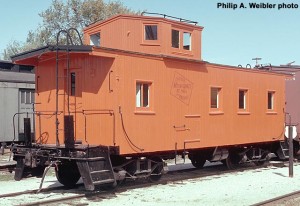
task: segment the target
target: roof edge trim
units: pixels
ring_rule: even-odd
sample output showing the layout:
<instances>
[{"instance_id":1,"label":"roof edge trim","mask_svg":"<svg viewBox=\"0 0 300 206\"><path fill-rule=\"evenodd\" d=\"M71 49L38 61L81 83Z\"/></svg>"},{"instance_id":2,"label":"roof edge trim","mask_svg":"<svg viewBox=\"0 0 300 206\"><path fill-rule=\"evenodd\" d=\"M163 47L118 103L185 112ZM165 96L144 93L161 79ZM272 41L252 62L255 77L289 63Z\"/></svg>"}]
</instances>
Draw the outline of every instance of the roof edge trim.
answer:
<instances>
[{"instance_id":1,"label":"roof edge trim","mask_svg":"<svg viewBox=\"0 0 300 206\"><path fill-rule=\"evenodd\" d=\"M42 54L46 52L52 52L57 50L60 51L85 52L91 52L92 50L92 46L88 45L68 45L70 46L64 45L57 45L59 46L53 45L46 45L48 46L39 47L39 48L27 51L11 56L12 62L13 62L24 59L29 58Z\"/></svg>"}]
</instances>

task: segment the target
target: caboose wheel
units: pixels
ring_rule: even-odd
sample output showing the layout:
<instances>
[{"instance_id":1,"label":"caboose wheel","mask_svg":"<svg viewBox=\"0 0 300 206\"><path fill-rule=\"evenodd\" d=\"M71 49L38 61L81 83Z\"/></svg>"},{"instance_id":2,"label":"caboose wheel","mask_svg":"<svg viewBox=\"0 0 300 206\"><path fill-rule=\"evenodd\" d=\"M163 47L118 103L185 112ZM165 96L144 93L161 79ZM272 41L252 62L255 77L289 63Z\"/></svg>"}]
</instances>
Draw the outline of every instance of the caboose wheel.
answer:
<instances>
[{"instance_id":1,"label":"caboose wheel","mask_svg":"<svg viewBox=\"0 0 300 206\"><path fill-rule=\"evenodd\" d=\"M196 168L200 169L201 167L202 169L207 159L208 155L205 153L190 153L192 154L188 154L190 155L188 156L191 161L192 165Z\"/></svg>"},{"instance_id":2,"label":"caboose wheel","mask_svg":"<svg viewBox=\"0 0 300 206\"><path fill-rule=\"evenodd\" d=\"M194 167L199 168L203 168L204 165L206 161L206 159L200 158L191 158L191 162Z\"/></svg>"},{"instance_id":3,"label":"caboose wheel","mask_svg":"<svg viewBox=\"0 0 300 206\"><path fill-rule=\"evenodd\" d=\"M238 154L238 153L233 152L229 152L229 154L225 161L224 162L228 169L231 170L237 168L238 165L243 158L243 156Z\"/></svg>"},{"instance_id":4,"label":"caboose wheel","mask_svg":"<svg viewBox=\"0 0 300 206\"><path fill-rule=\"evenodd\" d=\"M161 176L162 176L163 166L163 160L159 157L155 157L151 158L151 169L153 170L149 177L149 181L152 182L154 182L160 180Z\"/></svg>"},{"instance_id":5,"label":"caboose wheel","mask_svg":"<svg viewBox=\"0 0 300 206\"><path fill-rule=\"evenodd\" d=\"M69 188L70 188L74 187L80 178L81 177L77 166L75 161L65 161L55 167L56 176L58 181L65 186Z\"/></svg>"}]
</instances>

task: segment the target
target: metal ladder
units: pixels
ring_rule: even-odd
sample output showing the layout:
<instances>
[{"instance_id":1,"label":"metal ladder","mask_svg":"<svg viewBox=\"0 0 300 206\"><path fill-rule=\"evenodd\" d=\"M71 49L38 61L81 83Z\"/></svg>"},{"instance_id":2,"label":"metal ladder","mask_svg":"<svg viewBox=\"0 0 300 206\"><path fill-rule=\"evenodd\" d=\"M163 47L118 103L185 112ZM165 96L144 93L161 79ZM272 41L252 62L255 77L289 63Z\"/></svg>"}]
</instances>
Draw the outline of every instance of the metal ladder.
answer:
<instances>
[{"instance_id":1,"label":"metal ladder","mask_svg":"<svg viewBox=\"0 0 300 206\"><path fill-rule=\"evenodd\" d=\"M283 160L284 159L288 159L289 157L289 146L287 142L285 141L281 141L279 142L280 146L277 151L277 154L279 158Z\"/></svg>"},{"instance_id":2,"label":"metal ladder","mask_svg":"<svg viewBox=\"0 0 300 206\"><path fill-rule=\"evenodd\" d=\"M77 160L77 165L85 186L86 190L90 190L90 191L94 190L96 185L103 186L112 186L116 185L116 181L115 179L113 170L108 151L106 154L102 154L101 156L86 158L81 160Z\"/></svg>"},{"instance_id":3,"label":"metal ladder","mask_svg":"<svg viewBox=\"0 0 300 206\"><path fill-rule=\"evenodd\" d=\"M60 146L59 137L59 122L58 117L59 109L58 111L59 99L59 78L65 78L67 83L67 102L68 100L67 108L68 114L70 117L70 110L69 105L70 107L69 98L69 90L70 84L68 80L69 80L70 62L70 44L74 45L72 38L70 34L71 31L75 31L77 34L81 45L83 45L83 43L79 33L77 29L73 28L71 28L67 30L61 30L57 33L56 40L56 68L55 72L56 76L56 103L55 116L56 136L56 146ZM65 49L62 49L66 51L66 58L59 59L59 52L60 50L59 45L59 41L61 33L65 33L66 35L67 44ZM67 62L67 75L65 76L60 77L59 74L59 61L61 60L66 60Z\"/></svg>"}]
</instances>

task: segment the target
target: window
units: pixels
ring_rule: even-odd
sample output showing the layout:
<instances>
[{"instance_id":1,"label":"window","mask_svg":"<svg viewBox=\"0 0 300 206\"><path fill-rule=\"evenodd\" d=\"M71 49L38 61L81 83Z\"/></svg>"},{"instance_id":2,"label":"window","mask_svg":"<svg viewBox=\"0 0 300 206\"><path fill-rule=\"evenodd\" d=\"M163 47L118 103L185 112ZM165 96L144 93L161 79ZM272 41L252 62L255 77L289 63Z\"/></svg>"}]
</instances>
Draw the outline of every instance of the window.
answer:
<instances>
[{"instance_id":1,"label":"window","mask_svg":"<svg viewBox=\"0 0 300 206\"><path fill-rule=\"evenodd\" d=\"M26 98L26 103L28 104L29 103L30 105L31 101L31 93L30 92L26 92L26 96L25 94Z\"/></svg>"},{"instance_id":2,"label":"window","mask_svg":"<svg viewBox=\"0 0 300 206\"><path fill-rule=\"evenodd\" d=\"M184 31L180 29L172 29L171 32L171 43L173 48L177 48L181 50L186 50L191 51L192 49L192 33L188 31Z\"/></svg>"},{"instance_id":3,"label":"window","mask_svg":"<svg viewBox=\"0 0 300 206\"><path fill-rule=\"evenodd\" d=\"M95 33L97 34L90 35L90 45L96 46L100 46L100 36L101 38L100 33Z\"/></svg>"},{"instance_id":4,"label":"window","mask_svg":"<svg viewBox=\"0 0 300 206\"><path fill-rule=\"evenodd\" d=\"M270 92L269 90L268 94L268 98L267 96L268 100L268 104L267 102L268 106L267 104L269 110L273 110L274 108L274 96L275 92Z\"/></svg>"},{"instance_id":5,"label":"window","mask_svg":"<svg viewBox=\"0 0 300 206\"><path fill-rule=\"evenodd\" d=\"M74 96L75 96L76 81L76 76L74 72L72 72L71 74L70 72L71 78L71 94L69 95Z\"/></svg>"},{"instance_id":6,"label":"window","mask_svg":"<svg viewBox=\"0 0 300 206\"><path fill-rule=\"evenodd\" d=\"M21 90L20 93L20 99L21 97L20 102L23 104L30 104L34 103L35 94L34 90Z\"/></svg>"},{"instance_id":7,"label":"window","mask_svg":"<svg viewBox=\"0 0 300 206\"><path fill-rule=\"evenodd\" d=\"M25 103L25 98L26 92L25 91L21 91L21 103Z\"/></svg>"},{"instance_id":8,"label":"window","mask_svg":"<svg viewBox=\"0 0 300 206\"><path fill-rule=\"evenodd\" d=\"M219 88L211 88L211 108L219 108L220 105L218 104L220 103L219 100L219 94L221 89Z\"/></svg>"},{"instance_id":9,"label":"window","mask_svg":"<svg viewBox=\"0 0 300 206\"><path fill-rule=\"evenodd\" d=\"M187 32L184 32L183 35L183 49L187 50L191 50L191 33Z\"/></svg>"},{"instance_id":10,"label":"window","mask_svg":"<svg viewBox=\"0 0 300 206\"><path fill-rule=\"evenodd\" d=\"M239 90L239 109L246 109L246 105L247 107L246 103L247 99L246 100L247 96L247 90Z\"/></svg>"},{"instance_id":11,"label":"window","mask_svg":"<svg viewBox=\"0 0 300 206\"><path fill-rule=\"evenodd\" d=\"M34 103L35 101L35 94L32 90L31 95L31 103Z\"/></svg>"},{"instance_id":12,"label":"window","mask_svg":"<svg viewBox=\"0 0 300 206\"><path fill-rule=\"evenodd\" d=\"M150 88L150 84L148 83L143 83L137 82L136 85L136 107L149 107Z\"/></svg>"},{"instance_id":13,"label":"window","mask_svg":"<svg viewBox=\"0 0 300 206\"><path fill-rule=\"evenodd\" d=\"M156 40L158 39L157 30L157 25L145 25L145 40Z\"/></svg>"},{"instance_id":14,"label":"window","mask_svg":"<svg viewBox=\"0 0 300 206\"><path fill-rule=\"evenodd\" d=\"M179 31L177 30L173 30L172 28L172 47L175 48L179 48Z\"/></svg>"}]
</instances>

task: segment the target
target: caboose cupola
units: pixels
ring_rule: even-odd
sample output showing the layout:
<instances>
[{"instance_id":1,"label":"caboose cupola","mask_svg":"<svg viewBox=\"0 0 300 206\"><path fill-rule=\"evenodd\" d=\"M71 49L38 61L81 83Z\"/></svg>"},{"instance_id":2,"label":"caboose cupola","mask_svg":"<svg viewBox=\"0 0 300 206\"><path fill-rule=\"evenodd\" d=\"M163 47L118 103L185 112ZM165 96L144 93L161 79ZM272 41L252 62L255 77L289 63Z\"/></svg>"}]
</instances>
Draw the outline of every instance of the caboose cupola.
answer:
<instances>
[{"instance_id":1,"label":"caboose cupola","mask_svg":"<svg viewBox=\"0 0 300 206\"><path fill-rule=\"evenodd\" d=\"M197 22L195 22L165 15L161 17L129 15L119 15L104 21L102 21L91 25L84 30L84 34L85 44L92 45L96 47L103 47L149 54L159 54L167 56L183 57L190 59L201 60L201 33L204 27L196 26Z\"/></svg>"}]
</instances>

